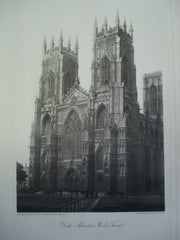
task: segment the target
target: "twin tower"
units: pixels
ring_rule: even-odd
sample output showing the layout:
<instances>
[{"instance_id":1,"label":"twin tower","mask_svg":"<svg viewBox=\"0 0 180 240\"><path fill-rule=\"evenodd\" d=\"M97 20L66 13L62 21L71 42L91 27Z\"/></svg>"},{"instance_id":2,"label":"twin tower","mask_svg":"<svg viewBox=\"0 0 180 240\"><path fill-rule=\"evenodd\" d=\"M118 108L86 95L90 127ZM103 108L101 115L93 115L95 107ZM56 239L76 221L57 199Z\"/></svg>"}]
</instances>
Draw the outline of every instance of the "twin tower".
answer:
<instances>
[{"instance_id":1,"label":"twin tower","mask_svg":"<svg viewBox=\"0 0 180 240\"><path fill-rule=\"evenodd\" d=\"M145 114L140 113L137 100L136 77L136 68L134 62L133 31L132 24L127 32L126 21L121 27L118 14L117 13L115 27L109 27L106 18L100 31L95 20L94 31L93 58L91 69L92 75L91 86L89 92L81 88L78 76L78 44L77 40L73 51L69 40L67 48L63 44L63 36L61 35L58 46L55 46L53 38L50 49L47 49L46 41L44 41L43 49L42 72L40 83L39 96L36 100L34 120L32 126L30 146L29 173L29 187L34 190L53 191L76 191L92 193L103 192L131 195L144 194L163 194L163 133L162 114L159 110L159 91L155 89L156 106L152 115L149 109L151 105L151 87L154 86L158 88L157 79L161 78L161 74L156 74L155 78L150 75L146 76L146 98L144 103L146 107Z\"/></svg>"}]
</instances>

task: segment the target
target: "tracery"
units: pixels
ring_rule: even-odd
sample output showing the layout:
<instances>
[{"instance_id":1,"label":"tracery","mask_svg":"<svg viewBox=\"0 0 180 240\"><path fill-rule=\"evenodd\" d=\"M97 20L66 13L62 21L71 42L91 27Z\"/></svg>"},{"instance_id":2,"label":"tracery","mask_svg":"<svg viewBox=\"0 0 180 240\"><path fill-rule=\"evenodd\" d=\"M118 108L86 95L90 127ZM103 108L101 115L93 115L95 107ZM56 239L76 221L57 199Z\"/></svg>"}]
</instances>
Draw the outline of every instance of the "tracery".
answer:
<instances>
[{"instance_id":1,"label":"tracery","mask_svg":"<svg viewBox=\"0 0 180 240\"><path fill-rule=\"evenodd\" d=\"M82 133L82 125L78 115L77 114L74 110L73 110L69 116L65 124L64 129L64 144L63 158L66 159L71 159L69 160L77 159L81 158L81 151Z\"/></svg>"}]
</instances>

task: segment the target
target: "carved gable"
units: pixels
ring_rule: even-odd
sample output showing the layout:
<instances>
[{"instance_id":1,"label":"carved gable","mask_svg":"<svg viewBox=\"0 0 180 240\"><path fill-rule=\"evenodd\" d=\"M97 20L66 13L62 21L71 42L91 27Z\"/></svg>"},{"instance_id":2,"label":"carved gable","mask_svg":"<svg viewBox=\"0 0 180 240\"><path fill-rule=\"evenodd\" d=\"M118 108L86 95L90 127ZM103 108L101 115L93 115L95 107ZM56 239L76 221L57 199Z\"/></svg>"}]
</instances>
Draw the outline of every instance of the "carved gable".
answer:
<instances>
[{"instance_id":1,"label":"carved gable","mask_svg":"<svg viewBox=\"0 0 180 240\"><path fill-rule=\"evenodd\" d=\"M88 101L88 94L86 92L81 90L81 89L74 88L68 95L67 94L64 100L64 104L73 105L71 106L82 103L87 103Z\"/></svg>"}]
</instances>

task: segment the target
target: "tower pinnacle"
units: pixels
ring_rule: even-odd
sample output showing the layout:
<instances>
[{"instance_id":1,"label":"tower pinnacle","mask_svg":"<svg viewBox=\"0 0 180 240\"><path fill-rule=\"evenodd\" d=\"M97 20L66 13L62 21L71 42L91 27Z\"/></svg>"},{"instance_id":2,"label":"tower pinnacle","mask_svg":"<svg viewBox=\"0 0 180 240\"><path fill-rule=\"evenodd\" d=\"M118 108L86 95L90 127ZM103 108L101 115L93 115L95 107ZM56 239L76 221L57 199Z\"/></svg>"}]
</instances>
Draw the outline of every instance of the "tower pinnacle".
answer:
<instances>
[{"instance_id":1,"label":"tower pinnacle","mask_svg":"<svg viewBox=\"0 0 180 240\"><path fill-rule=\"evenodd\" d=\"M127 26L125 18L124 21L123 28L126 33L127 30Z\"/></svg>"},{"instance_id":2,"label":"tower pinnacle","mask_svg":"<svg viewBox=\"0 0 180 240\"><path fill-rule=\"evenodd\" d=\"M79 44L78 43L78 37L76 37L75 50L76 54L78 55Z\"/></svg>"},{"instance_id":3,"label":"tower pinnacle","mask_svg":"<svg viewBox=\"0 0 180 240\"><path fill-rule=\"evenodd\" d=\"M44 37L43 48L43 53L46 54L47 46L46 37Z\"/></svg>"},{"instance_id":4,"label":"tower pinnacle","mask_svg":"<svg viewBox=\"0 0 180 240\"><path fill-rule=\"evenodd\" d=\"M96 36L98 28L97 22L97 18L95 18L94 25L94 38L96 38Z\"/></svg>"},{"instance_id":5,"label":"tower pinnacle","mask_svg":"<svg viewBox=\"0 0 180 240\"><path fill-rule=\"evenodd\" d=\"M51 46L52 51L54 48L54 37L52 35Z\"/></svg>"},{"instance_id":6,"label":"tower pinnacle","mask_svg":"<svg viewBox=\"0 0 180 240\"><path fill-rule=\"evenodd\" d=\"M115 25L118 27L120 25L119 12L117 9L116 18Z\"/></svg>"},{"instance_id":7,"label":"tower pinnacle","mask_svg":"<svg viewBox=\"0 0 180 240\"><path fill-rule=\"evenodd\" d=\"M104 29L106 33L107 31L108 26L107 21L107 17L105 15L104 22Z\"/></svg>"},{"instance_id":8,"label":"tower pinnacle","mask_svg":"<svg viewBox=\"0 0 180 240\"><path fill-rule=\"evenodd\" d=\"M131 21L130 25L129 30L130 35L133 37L133 26Z\"/></svg>"},{"instance_id":9,"label":"tower pinnacle","mask_svg":"<svg viewBox=\"0 0 180 240\"><path fill-rule=\"evenodd\" d=\"M63 47L63 34L62 29L60 33L59 43L60 47Z\"/></svg>"},{"instance_id":10,"label":"tower pinnacle","mask_svg":"<svg viewBox=\"0 0 180 240\"><path fill-rule=\"evenodd\" d=\"M71 38L69 36L68 43L68 50L72 49L71 48Z\"/></svg>"}]
</instances>

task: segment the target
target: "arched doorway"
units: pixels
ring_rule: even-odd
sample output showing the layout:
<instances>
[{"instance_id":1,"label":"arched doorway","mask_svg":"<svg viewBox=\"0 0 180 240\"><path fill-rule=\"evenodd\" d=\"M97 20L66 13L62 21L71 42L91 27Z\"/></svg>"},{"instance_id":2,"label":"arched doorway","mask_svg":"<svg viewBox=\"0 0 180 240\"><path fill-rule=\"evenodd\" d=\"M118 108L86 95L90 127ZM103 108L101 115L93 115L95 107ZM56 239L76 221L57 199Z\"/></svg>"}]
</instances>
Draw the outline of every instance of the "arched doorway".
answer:
<instances>
[{"instance_id":1,"label":"arched doorway","mask_svg":"<svg viewBox=\"0 0 180 240\"><path fill-rule=\"evenodd\" d=\"M64 176L64 189L71 192L75 191L79 189L79 179L77 171L72 167L68 169Z\"/></svg>"},{"instance_id":2,"label":"arched doorway","mask_svg":"<svg viewBox=\"0 0 180 240\"><path fill-rule=\"evenodd\" d=\"M104 192L105 191L104 184L105 186L104 182L104 178L103 173L97 173L96 177L96 181L95 186L96 186L96 190L97 194L99 192Z\"/></svg>"}]
</instances>

